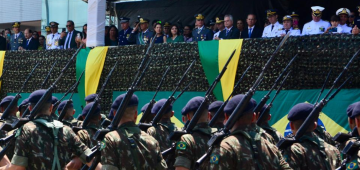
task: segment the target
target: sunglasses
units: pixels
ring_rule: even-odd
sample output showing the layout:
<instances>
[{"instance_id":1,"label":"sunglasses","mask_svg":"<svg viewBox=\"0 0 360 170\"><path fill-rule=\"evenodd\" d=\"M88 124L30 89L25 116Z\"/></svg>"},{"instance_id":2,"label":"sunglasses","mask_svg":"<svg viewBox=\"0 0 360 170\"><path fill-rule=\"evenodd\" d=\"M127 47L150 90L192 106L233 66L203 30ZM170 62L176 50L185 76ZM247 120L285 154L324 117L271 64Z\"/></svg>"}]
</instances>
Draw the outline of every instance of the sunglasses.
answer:
<instances>
[{"instance_id":1,"label":"sunglasses","mask_svg":"<svg viewBox=\"0 0 360 170\"><path fill-rule=\"evenodd\" d=\"M70 27L74 25L66 25L66 27Z\"/></svg>"}]
</instances>

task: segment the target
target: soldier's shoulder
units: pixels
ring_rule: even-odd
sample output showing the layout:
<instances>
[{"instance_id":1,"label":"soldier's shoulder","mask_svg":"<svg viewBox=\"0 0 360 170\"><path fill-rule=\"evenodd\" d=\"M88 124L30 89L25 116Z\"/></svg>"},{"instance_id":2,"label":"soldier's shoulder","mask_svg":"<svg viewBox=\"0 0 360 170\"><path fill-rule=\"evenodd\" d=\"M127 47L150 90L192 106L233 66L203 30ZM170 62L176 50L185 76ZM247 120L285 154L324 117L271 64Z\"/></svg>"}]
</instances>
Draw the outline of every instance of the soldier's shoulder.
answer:
<instances>
[{"instance_id":1,"label":"soldier's shoulder","mask_svg":"<svg viewBox=\"0 0 360 170\"><path fill-rule=\"evenodd\" d=\"M194 136L191 134L186 134L181 136L181 141L183 141L187 143L194 143L195 141Z\"/></svg>"},{"instance_id":2,"label":"soldier's shoulder","mask_svg":"<svg viewBox=\"0 0 360 170\"><path fill-rule=\"evenodd\" d=\"M120 135L119 134L117 131L112 131L108 133L105 135L105 138L109 141L120 141L121 139Z\"/></svg>"},{"instance_id":3,"label":"soldier's shoulder","mask_svg":"<svg viewBox=\"0 0 360 170\"><path fill-rule=\"evenodd\" d=\"M86 129L82 129L78 131L77 134L79 136L89 136L89 134L87 130Z\"/></svg>"},{"instance_id":4,"label":"soldier's shoulder","mask_svg":"<svg viewBox=\"0 0 360 170\"><path fill-rule=\"evenodd\" d=\"M334 146L326 142L324 142L325 151L326 150L328 150L332 152L339 153L341 152Z\"/></svg>"},{"instance_id":5,"label":"soldier's shoulder","mask_svg":"<svg viewBox=\"0 0 360 170\"><path fill-rule=\"evenodd\" d=\"M149 144L154 145L159 145L157 140L155 138L148 134L142 131L141 130L140 138L145 141Z\"/></svg>"},{"instance_id":6,"label":"soldier's shoulder","mask_svg":"<svg viewBox=\"0 0 360 170\"><path fill-rule=\"evenodd\" d=\"M221 147L227 149L234 147L238 147L236 146L240 147L240 142L241 140L245 140L245 138L244 138L240 135L238 136L234 135L230 135L232 136L229 136L223 139L220 144Z\"/></svg>"}]
</instances>

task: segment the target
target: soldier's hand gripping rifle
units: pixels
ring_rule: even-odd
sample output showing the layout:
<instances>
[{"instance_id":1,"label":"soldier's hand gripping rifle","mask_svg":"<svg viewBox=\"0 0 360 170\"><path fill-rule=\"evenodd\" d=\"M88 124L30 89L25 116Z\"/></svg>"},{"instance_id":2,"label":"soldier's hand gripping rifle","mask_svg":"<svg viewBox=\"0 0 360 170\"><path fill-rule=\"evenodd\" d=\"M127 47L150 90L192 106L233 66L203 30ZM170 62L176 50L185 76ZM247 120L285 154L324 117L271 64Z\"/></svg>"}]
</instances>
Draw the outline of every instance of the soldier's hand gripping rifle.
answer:
<instances>
[{"instance_id":1,"label":"soldier's hand gripping rifle","mask_svg":"<svg viewBox=\"0 0 360 170\"><path fill-rule=\"evenodd\" d=\"M189 134L193 133L193 130L204 111L208 109L208 107L210 100L210 96L217 84L221 79L227 69L227 67L234 55L236 51L237 50L234 50L219 74L218 75L208 89L205 94L204 100L200 105L189 122L185 130L181 131L177 131L173 132L169 135L169 139L173 141L178 141L181 137L181 136L185 134ZM168 155L174 155L175 149L176 148L175 143L173 143L171 148L167 149L161 153L163 157L168 157ZM173 158L168 158L169 160Z\"/></svg>"},{"instance_id":2,"label":"soldier's hand gripping rifle","mask_svg":"<svg viewBox=\"0 0 360 170\"><path fill-rule=\"evenodd\" d=\"M180 86L184 81L186 76L194 64L195 64L196 60L195 58L193 61L182 76L182 77L177 84L173 92L160 109L156 115L153 119L151 123L152 124L140 123L139 123L138 127L144 131L145 131L150 127L152 126L157 127L158 123L161 119L164 114L166 114L166 112L171 105L176 99L174 96Z\"/></svg>"},{"instance_id":3,"label":"soldier's hand gripping rifle","mask_svg":"<svg viewBox=\"0 0 360 170\"><path fill-rule=\"evenodd\" d=\"M48 81L50 77L51 73L58 61L56 60L53 64L47 75L42 83L40 87L40 89L43 89Z\"/></svg>"},{"instance_id":4,"label":"soldier's hand gripping rifle","mask_svg":"<svg viewBox=\"0 0 360 170\"><path fill-rule=\"evenodd\" d=\"M21 93L26 86L31 77L38 66L39 64L38 62L33 68L29 75L27 77L22 86L18 92L14 97L14 99L10 102L8 106L5 110L0 119L0 120L4 120L8 118L8 117L11 113L12 109L17 106L18 101L21 97ZM11 124L7 123L4 123L0 128L0 130L9 131L13 130L12 129Z\"/></svg>"},{"instance_id":5,"label":"soldier's hand gripping rifle","mask_svg":"<svg viewBox=\"0 0 360 170\"><path fill-rule=\"evenodd\" d=\"M291 72L290 70L287 75L284 78L280 84L274 96L271 101L262 112L261 112L259 117L256 123L257 123L258 126L260 126L266 121L268 117L266 116L268 116L267 111L268 110L271 108L274 101L277 96L281 90L284 84L284 83L288 77Z\"/></svg>"},{"instance_id":6,"label":"soldier's hand gripping rifle","mask_svg":"<svg viewBox=\"0 0 360 170\"><path fill-rule=\"evenodd\" d=\"M72 92L64 107L61 111L58 118L59 119L57 120L62 122L67 112L67 111L72 103L73 103L72 98L84 74L85 70L84 69L76 83L74 85L72 89Z\"/></svg>"},{"instance_id":7,"label":"soldier's hand gripping rifle","mask_svg":"<svg viewBox=\"0 0 360 170\"><path fill-rule=\"evenodd\" d=\"M223 103L214 115L212 119L210 121L208 125L211 127L213 127L218 119L219 115L220 117L222 113L223 115L223 110L230 99L234 94L235 90L240 84L242 80L246 74L247 72L251 67L251 64L243 73L239 80L237 82L233 89L232 93L228 96L227 100Z\"/></svg>"},{"instance_id":8,"label":"soldier's hand gripping rifle","mask_svg":"<svg viewBox=\"0 0 360 170\"><path fill-rule=\"evenodd\" d=\"M154 95L150 102L149 103L148 107L147 108L143 114L139 122L142 123L148 123L148 118L151 114L151 110L154 104L156 103L155 98L156 97L158 92L159 92L162 85L164 81L166 76L170 69L170 66L168 66L160 81L159 85L158 85Z\"/></svg>"},{"instance_id":9,"label":"soldier's hand gripping rifle","mask_svg":"<svg viewBox=\"0 0 360 170\"><path fill-rule=\"evenodd\" d=\"M256 90L256 86L257 88L261 82L266 71L269 69L270 65L274 59L274 58L289 37L289 33L284 36L284 37L277 48L276 49L272 54L266 63L262 70L260 74L252 86L245 95L244 97L239 103L236 107L221 131L214 134L211 139L207 143L209 147L208 151L200 158L197 160L195 165L198 169L203 162L205 160L209 157L212 151L214 146L219 144L222 140L223 138L227 136L231 133L230 130L239 119L241 117L244 110L247 105L250 101Z\"/></svg>"},{"instance_id":10,"label":"soldier's hand gripping rifle","mask_svg":"<svg viewBox=\"0 0 360 170\"><path fill-rule=\"evenodd\" d=\"M277 145L279 149L283 149L288 147L297 142L306 132L309 126L317 120L322 109L331 99L335 97L336 94L340 91L343 86L351 77L345 80L345 81L330 97L331 92L334 90L335 86L340 79L341 79L343 75L348 69L350 65L358 54L359 54L360 50L358 50L352 57L342 71L335 80L332 85L328 92L322 100L318 103L315 106L309 115L306 119L302 124L297 132L293 138L284 138L279 141Z\"/></svg>"}]
</instances>

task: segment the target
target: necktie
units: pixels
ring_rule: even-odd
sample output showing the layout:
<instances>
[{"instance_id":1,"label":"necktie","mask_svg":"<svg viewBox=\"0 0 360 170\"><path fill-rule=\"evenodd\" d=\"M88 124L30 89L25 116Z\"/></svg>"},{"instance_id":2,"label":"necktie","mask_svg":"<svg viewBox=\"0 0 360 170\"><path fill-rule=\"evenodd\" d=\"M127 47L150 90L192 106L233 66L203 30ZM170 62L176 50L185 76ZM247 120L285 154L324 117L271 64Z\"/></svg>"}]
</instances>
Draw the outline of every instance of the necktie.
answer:
<instances>
[{"instance_id":1,"label":"necktie","mask_svg":"<svg viewBox=\"0 0 360 170\"><path fill-rule=\"evenodd\" d=\"M53 33L52 40L54 38L54 34Z\"/></svg>"},{"instance_id":2,"label":"necktie","mask_svg":"<svg viewBox=\"0 0 360 170\"><path fill-rule=\"evenodd\" d=\"M227 37L230 30L226 29L226 35Z\"/></svg>"},{"instance_id":3,"label":"necktie","mask_svg":"<svg viewBox=\"0 0 360 170\"><path fill-rule=\"evenodd\" d=\"M249 38L251 38L252 30L252 28L249 28Z\"/></svg>"},{"instance_id":4,"label":"necktie","mask_svg":"<svg viewBox=\"0 0 360 170\"><path fill-rule=\"evenodd\" d=\"M271 30L272 31L274 27L274 25L272 25Z\"/></svg>"},{"instance_id":5,"label":"necktie","mask_svg":"<svg viewBox=\"0 0 360 170\"><path fill-rule=\"evenodd\" d=\"M15 34L15 39L17 39L17 34Z\"/></svg>"},{"instance_id":6,"label":"necktie","mask_svg":"<svg viewBox=\"0 0 360 170\"><path fill-rule=\"evenodd\" d=\"M27 39L27 43L26 47L28 47L30 40L31 39Z\"/></svg>"},{"instance_id":7,"label":"necktie","mask_svg":"<svg viewBox=\"0 0 360 170\"><path fill-rule=\"evenodd\" d=\"M65 50L66 49L70 48L71 38L71 32L69 32L69 35L68 40L65 46Z\"/></svg>"},{"instance_id":8,"label":"necktie","mask_svg":"<svg viewBox=\"0 0 360 170\"><path fill-rule=\"evenodd\" d=\"M289 30L284 30L286 31L286 35L287 34Z\"/></svg>"}]
</instances>

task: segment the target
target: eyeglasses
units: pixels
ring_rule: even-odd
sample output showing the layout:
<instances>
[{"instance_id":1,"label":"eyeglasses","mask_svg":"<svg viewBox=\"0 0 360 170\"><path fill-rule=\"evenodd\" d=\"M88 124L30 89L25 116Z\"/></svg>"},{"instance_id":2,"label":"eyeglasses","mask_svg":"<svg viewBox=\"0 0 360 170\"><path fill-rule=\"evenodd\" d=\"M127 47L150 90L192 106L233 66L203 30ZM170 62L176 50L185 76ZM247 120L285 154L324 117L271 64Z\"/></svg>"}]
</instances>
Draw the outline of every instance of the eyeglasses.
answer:
<instances>
[{"instance_id":1,"label":"eyeglasses","mask_svg":"<svg viewBox=\"0 0 360 170\"><path fill-rule=\"evenodd\" d=\"M74 25L66 25L66 27L70 27Z\"/></svg>"}]
</instances>

